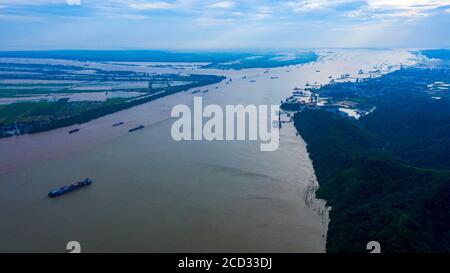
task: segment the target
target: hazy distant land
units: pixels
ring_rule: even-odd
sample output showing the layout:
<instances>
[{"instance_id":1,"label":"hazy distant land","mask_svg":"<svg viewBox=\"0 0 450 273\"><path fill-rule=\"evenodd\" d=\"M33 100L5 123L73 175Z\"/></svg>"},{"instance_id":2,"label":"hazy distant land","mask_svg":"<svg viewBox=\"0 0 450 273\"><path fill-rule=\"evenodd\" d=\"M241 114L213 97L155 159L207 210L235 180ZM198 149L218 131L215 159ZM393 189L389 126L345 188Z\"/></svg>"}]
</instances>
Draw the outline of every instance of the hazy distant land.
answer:
<instances>
[{"instance_id":1,"label":"hazy distant land","mask_svg":"<svg viewBox=\"0 0 450 273\"><path fill-rule=\"evenodd\" d=\"M318 55L312 51L296 51L285 53L251 52L181 52L167 51L145 50L50 50L48 51L0 51L0 58L28 58L51 59L69 60L103 62L164 62L181 63L185 62L196 63L205 63L202 68L234 69L265 68L281 67L284 66L302 64L318 60Z\"/></svg>"}]
</instances>

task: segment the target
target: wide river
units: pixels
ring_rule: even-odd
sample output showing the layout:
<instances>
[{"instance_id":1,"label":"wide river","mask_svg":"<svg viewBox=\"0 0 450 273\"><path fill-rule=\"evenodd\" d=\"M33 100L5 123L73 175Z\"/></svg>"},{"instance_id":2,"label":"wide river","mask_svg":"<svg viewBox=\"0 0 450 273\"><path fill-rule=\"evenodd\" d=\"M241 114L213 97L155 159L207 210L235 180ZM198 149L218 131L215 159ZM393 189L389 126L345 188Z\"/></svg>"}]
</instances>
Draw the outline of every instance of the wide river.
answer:
<instances>
[{"instance_id":1,"label":"wide river","mask_svg":"<svg viewBox=\"0 0 450 273\"><path fill-rule=\"evenodd\" d=\"M38 134L0 140L0 252L67 252L66 245L69 241L80 241L83 252L324 252L328 220L324 201L315 199L311 188L318 187L305 142L296 134L292 124L285 124L281 130L279 150L272 152L261 152L257 141L175 142L170 135L170 129L174 120L169 117L173 106L180 103L192 105L194 95L189 92L184 92L97 119L85 124ZM348 73L357 78L359 69L372 70L374 65L395 66L413 62L411 53L400 50L342 50L333 52L323 51L318 62L299 66L271 69L266 74L264 69L234 71L192 70L187 72L225 75L234 81L201 88L210 92L194 94L203 98L205 104L276 104L292 94L292 88L303 87L308 83L328 83L330 76L336 77ZM96 181L91 186L56 199L49 199L46 194L50 189L86 178ZM133 67L125 69L154 72L174 72L167 68ZM125 66L90 63L89 65L123 70ZM129 134L126 129L144 123L145 129ZM77 134L69 135L67 131L78 126L82 130ZM111 127L116 121L125 121L123 127ZM67 61L47 61L54 63L67 63ZM42 62L46 60L26 60L30 62Z\"/></svg>"}]
</instances>

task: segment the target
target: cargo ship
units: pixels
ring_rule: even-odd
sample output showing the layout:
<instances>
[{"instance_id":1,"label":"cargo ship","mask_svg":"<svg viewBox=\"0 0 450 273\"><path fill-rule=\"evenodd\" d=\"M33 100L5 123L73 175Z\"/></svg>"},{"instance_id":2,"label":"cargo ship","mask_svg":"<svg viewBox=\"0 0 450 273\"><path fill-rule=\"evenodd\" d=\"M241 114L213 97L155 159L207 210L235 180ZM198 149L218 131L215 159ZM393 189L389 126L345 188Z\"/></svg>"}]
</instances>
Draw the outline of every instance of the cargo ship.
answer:
<instances>
[{"instance_id":1,"label":"cargo ship","mask_svg":"<svg viewBox=\"0 0 450 273\"><path fill-rule=\"evenodd\" d=\"M132 132L145 128L143 127L145 126L141 125L140 126L133 128L127 131Z\"/></svg>"},{"instance_id":2,"label":"cargo ship","mask_svg":"<svg viewBox=\"0 0 450 273\"><path fill-rule=\"evenodd\" d=\"M113 127L115 127L120 126L124 124L124 122L119 122L114 124L113 123Z\"/></svg>"},{"instance_id":3,"label":"cargo ship","mask_svg":"<svg viewBox=\"0 0 450 273\"><path fill-rule=\"evenodd\" d=\"M81 130L79 129L75 129L70 131L69 130L69 134L73 134L78 132Z\"/></svg>"},{"instance_id":4,"label":"cargo ship","mask_svg":"<svg viewBox=\"0 0 450 273\"><path fill-rule=\"evenodd\" d=\"M70 184L57 189L53 190L48 193L48 196L54 198L69 192L89 185L93 183L93 181L89 179L85 179L84 181L81 181Z\"/></svg>"}]
</instances>

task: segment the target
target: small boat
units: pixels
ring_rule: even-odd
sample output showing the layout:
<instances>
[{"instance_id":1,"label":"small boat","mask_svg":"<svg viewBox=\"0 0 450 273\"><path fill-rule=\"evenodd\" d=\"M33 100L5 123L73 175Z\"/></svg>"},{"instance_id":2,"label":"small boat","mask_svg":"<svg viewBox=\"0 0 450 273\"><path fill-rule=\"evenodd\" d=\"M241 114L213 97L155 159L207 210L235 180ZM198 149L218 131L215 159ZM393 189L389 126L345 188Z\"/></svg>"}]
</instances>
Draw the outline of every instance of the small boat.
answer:
<instances>
[{"instance_id":1,"label":"small boat","mask_svg":"<svg viewBox=\"0 0 450 273\"><path fill-rule=\"evenodd\" d=\"M113 124L113 128L114 127L120 126L124 124L124 122L117 122L119 123Z\"/></svg>"},{"instance_id":2,"label":"small boat","mask_svg":"<svg viewBox=\"0 0 450 273\"><path fill-rule=\"evenodd\" d=\"M133 132L144 128L144 126L142 125L139 126L128 130L128 132Z\"/></svg>"},{"instance_id":3,"label":"small boat","mask_svg":"<svg viewBox=\"0 0 450 273\"><path fill-rule=\"evenodd\" d=\"M71 134L76 133L80 131L80 129L75 129L70 131L69 130L69 134Z\"/></svg>"},{"instance_id":4,"label":"small boat","mask_svg":"<svg viewBox=\"0 0 450 273\"><path fill-rule=\"evenodd\" d=\"M93 183L93 181L89 179L85 179L85 180L73 183L59 188L51 191L48 194L48 196L54 198L69 192L89 185Z\"/></svg>"}]
</instances>

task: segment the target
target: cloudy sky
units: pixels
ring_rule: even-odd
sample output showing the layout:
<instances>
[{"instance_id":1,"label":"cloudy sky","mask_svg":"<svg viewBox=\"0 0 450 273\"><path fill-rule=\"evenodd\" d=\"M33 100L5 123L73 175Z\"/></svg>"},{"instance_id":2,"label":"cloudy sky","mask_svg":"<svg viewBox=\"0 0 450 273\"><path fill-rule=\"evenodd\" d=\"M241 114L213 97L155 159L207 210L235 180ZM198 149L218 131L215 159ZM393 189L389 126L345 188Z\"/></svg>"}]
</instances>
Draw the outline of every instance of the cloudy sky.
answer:
<instances>
[{"instance_id":1,"label":"cloudy sky","mask_svg":"<svg viewBox=\"0 0 450 273\"><path fill-rule=\"evenodd\" d=\"M118 49L122 48L139 49L277 49L331 47L450 47L450 0L236 0L46 0L0 0L0 49Z\"/></svg>"}]
</instances>

